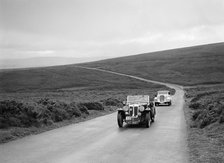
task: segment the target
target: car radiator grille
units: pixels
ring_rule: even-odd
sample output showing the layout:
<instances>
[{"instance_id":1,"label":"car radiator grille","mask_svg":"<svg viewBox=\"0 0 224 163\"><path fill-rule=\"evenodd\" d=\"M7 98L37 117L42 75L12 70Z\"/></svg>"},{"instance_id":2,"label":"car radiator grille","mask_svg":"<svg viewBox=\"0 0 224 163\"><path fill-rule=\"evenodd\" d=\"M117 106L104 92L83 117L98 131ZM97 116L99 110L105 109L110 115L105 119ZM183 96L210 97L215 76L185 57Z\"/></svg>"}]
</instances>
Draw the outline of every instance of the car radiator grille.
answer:
<instances>
[{"instance_id":1,"label":"car radiator grille","mask_svg":"<svg viewBox=\"0 0 224 163\"><path fill-rule=\"evenodd\" d=\"M134 107L134 108L131 107L129 111L130 116L137 116L138 114L138 107Z\"/></svg>"},{"instance_id":2,"label":"car radiator grille","mask_svg":"<svg viewBox=\"0 0 224 163\"><path fill-rule=\"evenodd\" d=\"M129 112L129 113L131 117L133 113L133 109L130 109Z\"/></svg>"},{"instance_id":3,"label":"car radiator grille","mask_svg":"<svg viewBox=\"0 0 224 163\"><path fill-rule=\"evenodd\" d=\"M134 107L134 111L133 109L134 113L133 115L136 116L138 113L138 107Z\"/></svg>"},{"instance_id":4,"label":"car radiator grille","mask_svg":"<svg viewBox=\"0 0 224 163\"><path fill-rule=\"evenodd\" d=\"M164 102L165 98L164 94L163 96L162 94L160 97L160 102Z\"/></svg>"}]
</instances>

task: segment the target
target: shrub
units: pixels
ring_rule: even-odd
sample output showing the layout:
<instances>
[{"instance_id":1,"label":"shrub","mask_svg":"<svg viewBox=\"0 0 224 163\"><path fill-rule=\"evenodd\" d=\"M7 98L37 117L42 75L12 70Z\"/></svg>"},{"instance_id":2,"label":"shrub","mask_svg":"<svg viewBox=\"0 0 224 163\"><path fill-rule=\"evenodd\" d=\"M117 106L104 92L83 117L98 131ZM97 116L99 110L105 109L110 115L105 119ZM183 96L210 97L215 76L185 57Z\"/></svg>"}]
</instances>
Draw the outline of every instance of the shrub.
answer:
<instances>
[{"instance_id":1,"label":"shrub","mask_svg":"<svg viewBox=\"0 0 224 163\"><path fill-rule=\"evenodd\" d=\"M109 98L104 100L103 99L103 104L107 106L121 106L122 104L122 102L117 99Z\"/></svg>"},{"instance_id":2,"label":"shrub","mask_svg":"<svg viewBox=\"0 0 224 163\"><path fill-rule=\"evenodd\" d=\"M11 100L0 101L0 128L17 127L28 127L35 126L37 127L45 125L51 125L52 123L61 121L75 117L85 116L86 114L90 114L88 110L104 110L104 108L102 104L97 102L81 103L77 103L73 102L74 103L67 104L63 102L49 100L48 98L42 98L36 102L24 103L18 102L13 100L9 101Z\"/></svg>"},{"instance_id":3,"label":"shrub","mask_svg":"<svg viewBox=\"0 0 224 163\"><path fill-rule=\"evenodd\" d=\"M79 104L75 104L79 109L82 113L89 114L88 108L84 105L81 103L77 103Z\"/></svg>"},{"instance_id":4,"label":"shrub","mask_svg":"<svg viewBox=\"0 0 224 163\"><path fill-rule=\"evenodd\" d=\"M203 128L211 124L212 120L212 117L208 116L206 116L201 120L200 124L200 128Z\"/></svg>"},{"instance_id":5,"label":"shrub","mask_svg":"<svg viewBox=\"0 0 224 163\"><path fill-rule=\"evenodd\" d=\"M31 125L30 117L27 117L29 116L25 113L27 112L24 112L22 113L18 116L21 121L21 126L19 127L30 127Z\"/></svg>"},{"instance_id":6,"label":"shrub","mask_svg":"<svg viewBox=\"0 0 224 163\"><path fill-rule=\"evenodd\" d=\"M68 119L69 117L68 113L63 109L56 107L53 109L53 118L52 118L54 122L58 122L64 120L64 119Z\"/></svg>"},{"instance_id":7,"label":"shrub","mask_svg":"<svg viewBox=\"0 0 224 163\"><path fill-rule=\"evenodd\" d=\"M8 122L9 120L9 125L12 126L16 126L17 127L21 126L21 120L19 118L13 117L9 117Z\"/></svg>"},{"instance_id":8,"label":"shrub","mask_svg":"<svg viewBox=\"0 0 224 163\"><path fill-rule=\"evenodd\" d=\"M216 91L211 91L213 92L204 92L196 95L196 97L194 97L191 101L191 102L195 102L199 100L201 98L205 96L211 95L217 93Z\"/></svg>"},{"instance_id":9,"label":"shrub","mask_svg":"<svg viewBox=\"0 0 224 163\"><path fill-rule=\"evenodd\" d=\"M70 114L72 116L79 117L83 114L82 113L79 108L76 104L70 104L66 109Z\"/></svg>"},{"instance_id":10,"label":"shrub","mask_svg":"<svg viewBox=\"0 0 224 163\"><path fill-rule=\"evenodd\" d=\"M193 120L195 124L194 125L199 127L202 128L203 128L211 124L216 122L223 123L224 121L224 107L222 103L218 101L214 101L215 100L211 101L207 101L207 103L202 106L200 103L192 103L191 107L198 110L192 114L192 120Z\"/></svg>"},{"instance_id":11,"label":"shrub","mask_svg":"<svg viewBox=\"0 0 224 163\"><path fill-rule=\"evenodd\" d=\"M1 116L0 117L0 127L1 129L8 128L10 124L8 123L7 119Z\"/></svg>"},{"instance_id":12,"label":"shrub","mask_svg":"<svg viewBox=\"0 0 224 163\"><path fill-rule=\"evenodd\" d=\"M201 108L203 106L201 104L197 102L194 102L190 104L189 107L195 110Z\"/></svg>"},{"instance_id":13,"label":"shrub","mask_svg":"<svg viewBox=\"0 0 224 163\"><path fill-rule=\"evenodd\" d=\"M88 110L104 110L104 108L102 104L98 102L90 102L86 103L83 103L81 104L88 108Z\"/></svg>"},{"instance_id":14,"label":"shrub","mask_svg":"<svg viewBox=\"0 0 224 163\"><path fill-rule=\"evenodd\" d=\"M36 102L39 104L46 105L50 103L51 103L53 102L48 99L50 98L42 98L38 101Z\"/></svg>"},{"instance_id":15,"label":"shrub","mask_svg":"<svg viewBox=\"0 0 224 163\"><path fill-rule=\"evenodd\" d=\"M224 108L222 106L222 111L220 115L219 122L219 123L223 123L224 121Z\"/></svg>"},{"instance_id":16,"label":"shrub","mask_svg":"<svg viewBox=\"0 0 224 163\"><path fill-rule=\"evenodd\" d=\"M197 111L195 112L194 112L192 116L192 120L196 120L201 113L201 111Z\"/></svg>"}]
</instances>

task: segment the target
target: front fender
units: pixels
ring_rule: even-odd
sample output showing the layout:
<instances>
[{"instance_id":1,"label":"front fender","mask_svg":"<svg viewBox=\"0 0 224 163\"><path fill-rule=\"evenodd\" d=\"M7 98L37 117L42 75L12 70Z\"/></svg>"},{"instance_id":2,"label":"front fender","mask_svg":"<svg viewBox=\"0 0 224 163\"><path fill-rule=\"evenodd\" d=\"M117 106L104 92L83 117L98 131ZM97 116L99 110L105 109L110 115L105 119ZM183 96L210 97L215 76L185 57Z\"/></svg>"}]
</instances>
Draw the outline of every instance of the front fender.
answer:
<instances>
[{"instance_id":1,"label":"front fender","mask_svg":"<svg viewBox=\"0 0 224 163\"><path fill-rule=\"evenodd\" d=\"M117 113L122 115L123 119L127 118L126 117L125 112L122 108L118 108L117 111Z\"/></svg>"},{"instance_id":2,"label":"front fender","mask_svg":"<svg viewBox=\"0 0 224 163\"><path fill-rule=\"evenodd\" d=\"M123 108L118 108L117 111L124 111Z\"/></svg>"},{"instance_id":3,"label":"front fender","mask_svg":"<svg viewBox=\"0 0 224 163\"><path fill-rule=\"evenodd\" d=\"M151 111L151 108L146 108L145 111Z\"/></svg>"}]
</instances>

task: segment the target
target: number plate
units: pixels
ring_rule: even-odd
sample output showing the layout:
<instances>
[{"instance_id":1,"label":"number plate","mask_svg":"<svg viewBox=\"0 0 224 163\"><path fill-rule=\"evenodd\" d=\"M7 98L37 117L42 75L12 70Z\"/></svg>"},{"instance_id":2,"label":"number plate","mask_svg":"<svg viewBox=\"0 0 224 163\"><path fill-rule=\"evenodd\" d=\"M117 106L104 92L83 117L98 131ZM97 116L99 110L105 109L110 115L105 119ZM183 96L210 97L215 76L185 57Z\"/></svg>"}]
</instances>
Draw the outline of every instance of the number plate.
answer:
<instances>
[{"instance_id":1,"label":"number plate","mask_svg":"<svg viewBox=\"0 0 224 163\"><path fill-rule=\"evenodd\" d=\"M131 120L131 117L126 117L126 120Z\"/></svg>"}]
</instances>

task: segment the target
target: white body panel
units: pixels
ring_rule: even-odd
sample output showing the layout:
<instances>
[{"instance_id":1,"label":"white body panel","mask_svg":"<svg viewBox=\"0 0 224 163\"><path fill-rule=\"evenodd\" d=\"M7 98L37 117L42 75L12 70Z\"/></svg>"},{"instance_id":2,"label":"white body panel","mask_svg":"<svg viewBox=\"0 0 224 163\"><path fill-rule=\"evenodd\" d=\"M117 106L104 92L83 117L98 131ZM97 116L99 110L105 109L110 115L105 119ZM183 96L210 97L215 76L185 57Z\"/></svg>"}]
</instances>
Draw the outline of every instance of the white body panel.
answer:
<instances>
[{"instance_id":1,"label":"white body panel","mask_svg":"<svg viewBox=\"0 0 224 163\"><path fill-rule=\"evenodd\" d=\"M154 99L154 102L158 104L171 104L171 96L169 91L159 91L158 90L157 95Z\"/></svg>"},{"instance_id":2,"label":"white body panel","mask_svg":"<svg viewBox=\"0 0 224 163\"><path fill-rule=\"evenodd\" d=\"M149 95L136 95L130 96L131 95L127 96L127 104L130 104L128 105L133 104L142 104L140 105L145 104L149 104L150 100L150 99Z\"/></svg>"}]
</instances>

